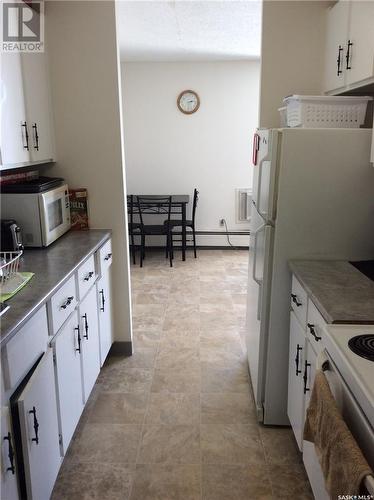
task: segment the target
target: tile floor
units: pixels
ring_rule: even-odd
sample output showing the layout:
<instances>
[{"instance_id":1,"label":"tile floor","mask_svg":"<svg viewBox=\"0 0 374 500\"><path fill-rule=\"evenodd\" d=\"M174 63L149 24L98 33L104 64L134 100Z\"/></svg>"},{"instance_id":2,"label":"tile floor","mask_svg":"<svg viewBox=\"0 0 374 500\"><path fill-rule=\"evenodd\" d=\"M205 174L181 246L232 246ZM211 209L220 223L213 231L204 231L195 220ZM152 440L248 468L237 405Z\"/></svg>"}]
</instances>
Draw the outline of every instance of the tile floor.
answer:
<instances>
[{"instance_id":1,"label":"tile floor","mask_svg":"<svg viewBox=\"0 0 374 500\"><path fill-rule=\"evenodd\" d=\"M196 261L190 254L183 264L176 255L175 265L171 270L162 254L148 252L144 268L132 267L133 316L135 353L130 359L112 358L107 360L87 405L63 464L54 490L53 499L118 500L216 500L313 499L290 428L268 428L257 424L249 382L245 353L244 334L247 268L247 251L201 251Z\"/></svg>"}]
</instances>

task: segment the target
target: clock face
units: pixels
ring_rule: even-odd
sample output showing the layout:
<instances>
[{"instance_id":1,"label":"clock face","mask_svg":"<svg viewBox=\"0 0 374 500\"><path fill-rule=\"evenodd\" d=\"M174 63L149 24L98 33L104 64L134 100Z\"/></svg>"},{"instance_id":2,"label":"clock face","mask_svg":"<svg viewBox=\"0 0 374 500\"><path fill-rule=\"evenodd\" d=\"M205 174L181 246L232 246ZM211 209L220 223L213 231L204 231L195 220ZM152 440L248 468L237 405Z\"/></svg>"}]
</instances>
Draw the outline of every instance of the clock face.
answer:
<instances>
[{"instance_id":1,"label":"clock face","mask_svg":"<svg viewBox=\"0 0 374 500\"><path fill-rule=\"evenodd\" d=\"M177 101L178 107L183 113L187 114L191 114L197 111L200 105L200 100L196 92L189 90L185 90L179 94Z\"/></svg>"}]
</instances>

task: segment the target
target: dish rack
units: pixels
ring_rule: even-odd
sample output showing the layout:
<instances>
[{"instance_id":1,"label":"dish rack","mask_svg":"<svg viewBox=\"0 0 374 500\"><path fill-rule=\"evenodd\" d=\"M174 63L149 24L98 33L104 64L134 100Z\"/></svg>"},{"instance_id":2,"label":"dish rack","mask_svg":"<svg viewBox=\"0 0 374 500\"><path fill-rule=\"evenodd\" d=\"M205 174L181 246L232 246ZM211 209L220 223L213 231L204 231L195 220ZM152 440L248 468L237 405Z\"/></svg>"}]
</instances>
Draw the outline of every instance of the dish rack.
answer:
<instances>
[{"instance_id":1,"label":"dish rack","mask_svg":"<svg viewBox=\"0 0 374 500\"><path fill-rule=\"evenodd\" d=\"M28 280L18 272L20 258L24 251L9 251L7 252L0 252L0 295L11 294L13 293Z\"/></svg>"}]
</instances>

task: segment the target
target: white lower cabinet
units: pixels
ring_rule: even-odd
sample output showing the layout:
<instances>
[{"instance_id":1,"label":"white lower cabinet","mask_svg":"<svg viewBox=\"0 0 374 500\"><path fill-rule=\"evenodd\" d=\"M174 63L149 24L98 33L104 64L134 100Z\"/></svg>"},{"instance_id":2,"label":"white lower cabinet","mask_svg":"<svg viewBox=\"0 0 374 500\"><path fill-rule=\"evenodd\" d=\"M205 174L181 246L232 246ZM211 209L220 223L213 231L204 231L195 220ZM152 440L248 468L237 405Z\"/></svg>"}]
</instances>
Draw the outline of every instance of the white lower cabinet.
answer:
<instances>
[{"instance_id":1,"label":"white lower cabinet","mask_svg":"<svg viewBox=\"0 0 374 500\"><path fill-rule=\"evenodd\" d=\"M1 496L6 500L17 500L18 496L17 473L14 442L10 419L9 407L3 407L1 410L1 491Z\"/></svg>"},{"instance_id":2,"label":"white lower cabinet","mask_svg":"<svg viewBox=\"0 0 374 500\"><path fill-rule=\"evenodd\" d=\"M54 377L52 349L48 349L39 362L17 400L22 441L22 448L27 494L28 500L49 500L61 463L55 386L53 382Z\"/></svg>"},{"instance_id":3,"label":"white lower cabinet","mask_svg":"<svg viewBox=\"0 0 374 500\"><path fill-rule=\"evenodd\" d=\"M82 334L77 311L75 311L56 336L53 342L55 358L55 367L59 412L59 420L61 432L63 454L65 454L74 432L84 407L83 400L83 393L81 369L82 343Z\"/></svg>"},{"instance_id":4,"label":"white lower cabinet","mask_svg":"<svg viewBox=\"0 0 374 500\"><path fill-rule=\"evenodd\" d=\"M98 307L97 296L95 287L93 287L81 303L79 308L81 335L82 365L83 387L83 393L84 401L86 402L91 392L100 371L100 345L99 336L98 313Z\"/></svg>"},{"instance_id":5,"label":"white lower cabinet","mask_svg":"<svg viewBox=\"0 0 374 500\"><path fill-rule=\"evenodd\" d=\"M101 366L103 365L113 342L112 331L112 314L111 310L112 306L111 301L111 286L110 271L108 270L103 273L102 277L98 280L97 285L99 320L100 346L100 354Z\"/></svg>"},{"instance_id":6,"label":"white lower cabinet","mask_svg":"<svg viewBox=\"0 0 374 500\"><path fill-rule=\"evenodd\" d=\"M288 394L288 401L287 412L299 449L302 450L302 441L304 417L304 401L303 392L304 382L303 378L305 363L305 334L296 317L293 311L290 312L290 333L289 356Z\"/></svg>"}]
</instances>

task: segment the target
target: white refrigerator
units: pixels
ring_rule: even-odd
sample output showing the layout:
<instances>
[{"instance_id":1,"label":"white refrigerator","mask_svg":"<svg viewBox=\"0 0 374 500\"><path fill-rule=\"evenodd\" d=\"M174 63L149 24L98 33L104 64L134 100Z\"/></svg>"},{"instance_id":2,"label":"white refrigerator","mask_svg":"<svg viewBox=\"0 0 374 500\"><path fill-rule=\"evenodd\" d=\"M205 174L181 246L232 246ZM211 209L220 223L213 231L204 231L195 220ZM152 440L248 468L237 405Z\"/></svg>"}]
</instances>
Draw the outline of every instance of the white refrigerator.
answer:
<instances>
[{"instance_id":1,"label":"white refrigerator","mask_svg":"<svg viewBox=\"0 0 374 500\"><path fill-rule=\"evenodd\" d=\"M253 159L253 202L251 214L246 338L249 368L259 421L269 425L288 425L287 404L290 295L291 287L291 274L287 264L290 259L330 259L357 260L374 258L374 168L370 163L371 129L259 129L255 135Z\"/></svg>"}]
</instances>

